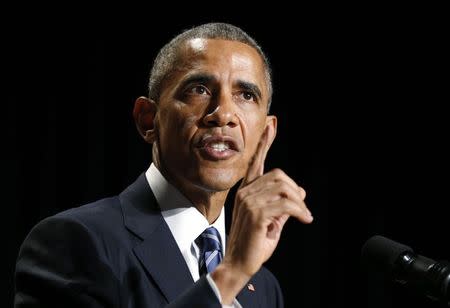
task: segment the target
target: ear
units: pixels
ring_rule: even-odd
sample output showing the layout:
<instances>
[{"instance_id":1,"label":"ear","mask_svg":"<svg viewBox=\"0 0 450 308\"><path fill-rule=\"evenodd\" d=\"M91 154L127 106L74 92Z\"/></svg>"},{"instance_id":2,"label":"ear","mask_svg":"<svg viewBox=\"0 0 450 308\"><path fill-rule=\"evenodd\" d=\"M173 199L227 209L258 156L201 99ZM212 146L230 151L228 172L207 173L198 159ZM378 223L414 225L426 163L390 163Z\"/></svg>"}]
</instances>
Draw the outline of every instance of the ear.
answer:
<instances>
[{"instance_id":1,"label":"ear","mask_svg":"<svg viewBox=\"0 0 450 308\"><path fill-rule=\"evenodd\" d=\"M271 146L276 136L277 132L277 120L276 116L272 115L268 115L266 118L266 129L268 129L268 149Z\"/></svg>"},{"instance_id":2,"label":"ear","mask_svg":"<svg viewBox=\"0 0 450 308\"><path fill-rule=\"evenodd\" d=\"M139 133L144 139L148 143L153 143L155 140L155 120L157 109L156 103L152 100L148 98L144 97L140 97L136 99L133 111L133 116Z\"/></svg>"}]
</instances>

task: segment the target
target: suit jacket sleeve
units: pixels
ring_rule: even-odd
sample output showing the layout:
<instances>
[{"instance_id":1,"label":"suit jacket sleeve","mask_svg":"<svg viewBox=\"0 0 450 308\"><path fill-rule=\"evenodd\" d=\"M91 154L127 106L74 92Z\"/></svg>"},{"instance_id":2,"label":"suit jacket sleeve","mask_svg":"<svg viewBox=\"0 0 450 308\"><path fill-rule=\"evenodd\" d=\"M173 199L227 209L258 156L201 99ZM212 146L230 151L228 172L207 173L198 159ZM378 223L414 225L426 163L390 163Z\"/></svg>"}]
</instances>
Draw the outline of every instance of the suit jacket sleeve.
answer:
<instances>
[{"instance_id":1,"label":"suit jacket sleeve","mask_svg":"<svg viewBox=\"0 0 450 308\"><path fill-rule=\"evenodd\" d=\"M82 224L70 219L52 217L41 222L33 229L25 240L20 250L16 266L15 285L16 289L15 300L15 307L119 307L119 296L117 280L112 270L99 254L99 243L96 243L89 230Z\"/></svg>"},{"instance_id":2,"label":"suit jacket sleeve","mask_svg":"<svg viewBox=\"0 0 450 308\"><path fill-rule=\"evenodd\" d=\"M39 223L30 233L24 242L20 250L16 266L15 281L15 308L34 307L86 307L90 308L105 307L126 307L127 299L121 298L120 279L108 261L107 252L100 238L85 225L74 218L53 216ZM222 307L208 283L204 276L167 307ZM150 307L156 307L151 303L144 303Z\"/></svg>"}]
</instances>

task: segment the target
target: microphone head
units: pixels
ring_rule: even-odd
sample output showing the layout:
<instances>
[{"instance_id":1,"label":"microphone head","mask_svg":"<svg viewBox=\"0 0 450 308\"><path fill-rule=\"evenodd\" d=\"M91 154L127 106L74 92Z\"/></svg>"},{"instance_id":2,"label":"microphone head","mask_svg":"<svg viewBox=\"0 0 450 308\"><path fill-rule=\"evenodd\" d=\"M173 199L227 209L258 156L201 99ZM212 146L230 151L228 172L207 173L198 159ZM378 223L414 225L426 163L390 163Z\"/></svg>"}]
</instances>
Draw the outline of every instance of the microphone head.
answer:
<instances>
[{"instance_id":1,"label":"microphone head","mask_svg":"<svg viewBox=\"0 0 450 308\"><path fill-rule=\"evenodd\" d=\"M380 274L388 274L384 277L390 280L412 288L415 293L421 293L434 300L441 300L445 303L450 303L450 263L443 261L438 262L420 255L415 254L413 250L409 247L382 236L377 235L372 237L363 245L361 253L361 262L368 268L372 278L381 278Z\"/></svg>"},{"instance_id":2,"label":"microphone head","mask_svg":"<svg viewBox=\"0 0 450 308\"><path fill-rule=\"evenodd\" d=\"M400 256L408 252L413 253L413 250L409 247L382 236L378 235L372 237L363 245L361 253L361 258L362 262L369 266L379 270L388 271L393 270L396 262Z\"/></svg>"}]
</instances>

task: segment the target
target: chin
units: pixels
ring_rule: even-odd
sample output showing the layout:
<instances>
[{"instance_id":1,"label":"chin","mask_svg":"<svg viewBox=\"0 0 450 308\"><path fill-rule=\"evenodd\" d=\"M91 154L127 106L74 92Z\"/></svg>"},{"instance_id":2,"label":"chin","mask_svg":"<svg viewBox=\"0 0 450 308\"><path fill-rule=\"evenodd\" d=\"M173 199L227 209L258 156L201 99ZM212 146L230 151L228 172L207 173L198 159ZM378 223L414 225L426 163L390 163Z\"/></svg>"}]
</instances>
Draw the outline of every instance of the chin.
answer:
<instances>
[{"instance_id":1,"label":"chin","mask_svg":"<svg viewBox=\"0 0 450 308\"><path fill-rule=\"evenodd\" d=\"M240 179L234 170L212 169L207 169L200 172L198 179L198 185L208 190L213 191L223 191L231 189Z\"/></svg>"}]
</instances>

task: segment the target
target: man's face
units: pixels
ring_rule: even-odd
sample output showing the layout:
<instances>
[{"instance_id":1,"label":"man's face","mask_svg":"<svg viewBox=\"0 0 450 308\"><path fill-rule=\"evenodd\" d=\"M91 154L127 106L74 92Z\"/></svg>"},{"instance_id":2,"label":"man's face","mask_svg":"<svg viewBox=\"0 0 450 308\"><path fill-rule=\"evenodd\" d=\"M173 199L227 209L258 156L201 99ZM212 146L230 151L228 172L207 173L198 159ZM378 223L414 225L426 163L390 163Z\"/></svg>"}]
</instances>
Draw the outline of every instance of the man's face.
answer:
<instances>
[{"instance_id":1,"label":"man's face","mask_svg":"<svg viewBox=\"0 0 450 308\"><path fill-rule=\"evenodd\" d=\"M274 116L267 116L268 91L263 61L257 51L245 44L236 41L204 39L194 39L187 42L181 50L177 67L163 84L155 120L155 129L160 167L169 178L183 185L193 185L211 191L219 191L228 190L243 177L266 125L275 125Z\"/></svg>"}]
</instances>

